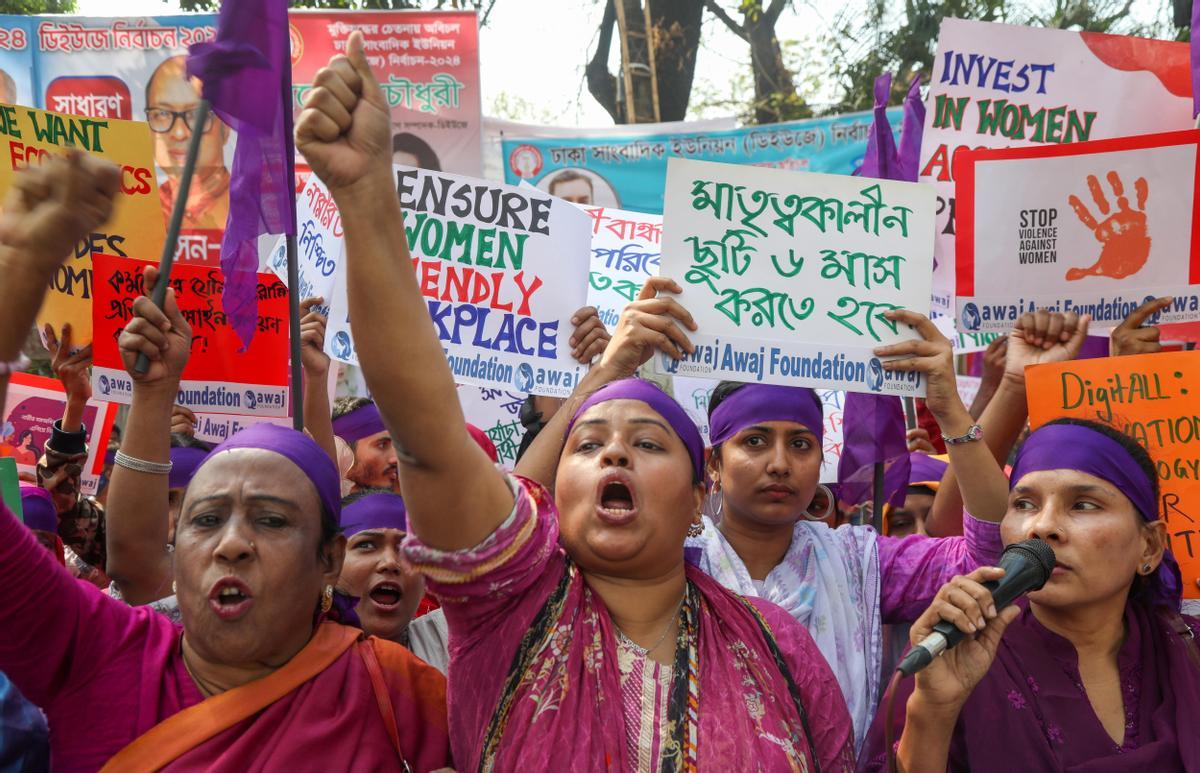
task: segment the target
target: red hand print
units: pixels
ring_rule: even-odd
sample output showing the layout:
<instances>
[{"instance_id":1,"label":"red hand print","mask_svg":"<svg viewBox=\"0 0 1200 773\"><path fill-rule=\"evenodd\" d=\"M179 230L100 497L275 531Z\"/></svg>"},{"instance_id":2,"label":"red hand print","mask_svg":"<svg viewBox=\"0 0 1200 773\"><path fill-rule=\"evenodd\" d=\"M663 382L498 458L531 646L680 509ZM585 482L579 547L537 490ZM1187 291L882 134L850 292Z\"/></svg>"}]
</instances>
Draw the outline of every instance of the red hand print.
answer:
<instances>
[{"instance_id":1,"label":"red hand print","mask_svg":"<svg viewBox=\"0 0 1200 773\"><path fill-rule=\"evenodd\" d=\"M1149 255L1151 240L1147 230L1145 208L1148 191L1146 178L1138 178L1135 183L1137 209L1132 209L1119 176L1111 170L1106 177L1117 198L1117 210L1110 215L1110 205L1096 176L1088 175L1087 184L1101 215L1108 218L1099 223L1077 196L1071 195L1067 200L1082 223L1094 232L1095 237L1103 246L1099 257L1094 265L1086 269L1070 268L1065 279L1072 281L1088 276L1105 276L1119 279L1132 275L1143 267Z\"/></svg>"}]
</instances>

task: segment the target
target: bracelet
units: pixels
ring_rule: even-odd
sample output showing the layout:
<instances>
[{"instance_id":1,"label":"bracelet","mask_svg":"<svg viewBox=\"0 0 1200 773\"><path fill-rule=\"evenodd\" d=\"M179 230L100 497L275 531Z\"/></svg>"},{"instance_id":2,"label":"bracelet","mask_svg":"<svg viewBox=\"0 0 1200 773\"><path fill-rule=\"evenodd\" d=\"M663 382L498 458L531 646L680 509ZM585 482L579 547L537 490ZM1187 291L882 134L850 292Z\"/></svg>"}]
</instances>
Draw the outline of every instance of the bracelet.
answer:
<instances>
[{"instance_id":1,"label":"bracelet","mask_svg":"<svg viewBox=\"0 0 1200 773\"><path fill-rule=\"evenodd\" d=\"M15 360L8 362L0 362L0 377L7 377L14 373L23 371L28 362L22 354Z\"/></svg>"},{"instance_id":2,"label":"bracelet","mask_svg":"<svg viewBox=\"0 0 1200 773\"><path fill-rule=\"evenodd\" d=\"M131 470L144 473L166 475L170 473L174 464L169 461L165 463L152 462L132 457L125 454L120 450L117 450L114 459L115 464Z\"/></svg>"},{"instance_id":3,"label":"bracelet","mask_svg":"<svg viewBox=\"0 0 1200 773\"><path fill-rule=\"evenodd\" d=\"M982 427L978 424L973 424L965 434L955 437L948 436L943 433L942 437L947 445L960 445L980 440L983 435Z\"/></svg>"}]
</instances>

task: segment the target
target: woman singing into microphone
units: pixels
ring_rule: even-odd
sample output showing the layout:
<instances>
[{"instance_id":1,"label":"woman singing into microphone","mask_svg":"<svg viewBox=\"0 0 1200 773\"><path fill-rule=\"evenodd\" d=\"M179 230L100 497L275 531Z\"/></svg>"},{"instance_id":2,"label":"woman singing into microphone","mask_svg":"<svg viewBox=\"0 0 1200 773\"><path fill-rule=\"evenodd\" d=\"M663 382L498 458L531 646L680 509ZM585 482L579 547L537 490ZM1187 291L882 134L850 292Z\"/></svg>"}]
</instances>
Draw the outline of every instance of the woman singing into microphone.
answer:
<instances>
[{"instance_id":1,"label":"woman singing into microphone","mask_svg":"<svg viewBox=\"0 0 1200 773\"><path fill-rule=\"evenodd\" d=\"M895 728L904 730L896 753L901 771L1068 771L1074 772L1200 770L1200 737L1194 722L1200 711L1200 659L1195 640L1200 620L1179 615L1181 588L1179 568L1167 547L1166 525L1158 516L1158 488L1154 464L1141 444L1110 427L1089 421L1059 419L1030 434L1014 464L1002 533L1006 544L1035 537L1052 545L1058 561L1048 584L998 614L981 582L999 577L1000 570L987 567L943 586L937 600L911 629L911 642L921 641L942 618L972 636L936 660L912 681L902 682L895 699L897 712L908 709ZM886 769L886 700L869 736L861 766L865 771ZM960 469L959 482L965 493L976 476Z\"/></svg>"}]
</instances>

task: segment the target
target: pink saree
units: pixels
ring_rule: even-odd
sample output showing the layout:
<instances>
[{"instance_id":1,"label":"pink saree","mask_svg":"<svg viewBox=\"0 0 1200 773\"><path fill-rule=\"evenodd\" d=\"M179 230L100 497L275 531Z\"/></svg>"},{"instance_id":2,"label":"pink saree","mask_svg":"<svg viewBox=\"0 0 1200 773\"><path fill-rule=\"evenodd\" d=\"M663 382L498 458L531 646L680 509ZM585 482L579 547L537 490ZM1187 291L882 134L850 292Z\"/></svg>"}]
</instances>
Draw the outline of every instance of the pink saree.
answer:
<instances>
[{"instance_id":1,"label":"pink saree","mask_svg":"<svg viewBox=\"0 0 1200 773\"><path fill-rule=\"evenodd\" d=\"M625 735L615 632L606 608L558 544L557 512L546 490L527 480L513 479L516 502L513 512L501 527L473 550L449 553L428 548L413 538L405 545L408 556L430 579L430 588L443 604L450 632L449 704L452 747L459 770L629 770L634 767ZM736 596L690 566L660 759L662 770L849 771L854 765L850 719L836 679L804 628L777 606Z\"/></svg>"}]
</instances>

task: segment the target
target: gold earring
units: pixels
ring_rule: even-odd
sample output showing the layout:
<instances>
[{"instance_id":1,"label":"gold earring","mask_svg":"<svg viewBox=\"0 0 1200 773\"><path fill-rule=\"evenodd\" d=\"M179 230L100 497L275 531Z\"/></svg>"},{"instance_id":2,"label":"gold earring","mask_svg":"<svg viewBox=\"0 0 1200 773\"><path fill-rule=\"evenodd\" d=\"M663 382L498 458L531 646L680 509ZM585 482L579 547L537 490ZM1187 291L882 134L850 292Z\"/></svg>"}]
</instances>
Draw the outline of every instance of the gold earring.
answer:
<instances>
[{"instance_id":1,"label":"gold earring","mask_svg":"<svg viewBox=\"0 0 1200 773\"><path fill-rule=\"evenodd\" d=\"M177 586L175 581L172 581L172 585L171 586L173 595L177 595Z\"/></svg>"},{"instance_id":2,"label":"gold earring","mask_svg":"<svg viewBox=\"0 0 1200 773\"><path fill-rule=\"evenodd\" d=\"M687 536L693 538L698 538L703 534L705 527L703 521L693 521L687 531Z\"/></svg>"},{"instance_id":3,"label":"gold earring","mask_svg":"<svg viewBox=\"0 0 1200 773\"><path fill-rule=\"evenodd\" d=\"M1142 568L1142 574L1148 574L1152 572L1152 568L1150 563L1145 563Z\"/></svg>"},{"instance_id":4,"label":"gold earring","mask_svg":"<svg viewBox=\"0 0 1200 773\"><path fill-rule=\"evenodd\" d=\"M332 585L325 586L322 596L321 607L321 613L328 613L332 606L333 598L333 589Z\"/></svg>"}]
</instances>

